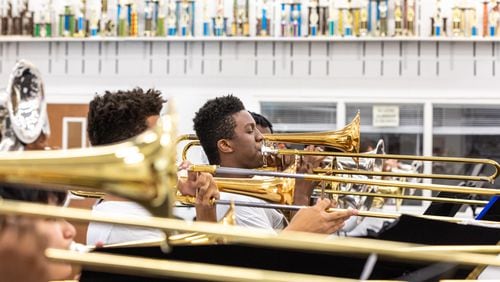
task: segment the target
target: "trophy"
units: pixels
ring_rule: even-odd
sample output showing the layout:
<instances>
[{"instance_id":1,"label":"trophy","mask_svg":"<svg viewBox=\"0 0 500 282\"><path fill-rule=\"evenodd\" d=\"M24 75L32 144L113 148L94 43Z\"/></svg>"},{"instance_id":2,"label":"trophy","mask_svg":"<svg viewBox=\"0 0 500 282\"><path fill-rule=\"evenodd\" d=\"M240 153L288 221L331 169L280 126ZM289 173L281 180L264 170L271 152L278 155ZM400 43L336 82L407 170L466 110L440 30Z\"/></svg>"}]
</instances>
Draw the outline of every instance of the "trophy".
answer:
<instances>
[{"instance_id":1,"label":"trophy","mask_svg":"<svg viewBox=\"0 0 500 282\"><path fill-rule=\"evenodd\" d=\"M395 24L395 36L402 36L403 34L403 14L400 0L395 0L394 16Z\"/></svg>"},{"instance_id":2,"label":"trophy","mask_svg":"<svg viewBox=\"0 0 500 282\"><path fill-rule=\"evenodd\" d=\"M202 12L203 22L203 36L209 36L210 34L210 18L208 12L208 5L207 1L209 0L203 0Z\"/></svg>"},{"instance_id":3,"label":"trophy","mask_svg":"<svg viewBox=\"0 0 500 282\"><path fill-rule=\"evenodd\" d=\"M256 13L258 14L256 15L257 21L257 35L260 36L270 36L271 34L271 18L272 12L270 8L271 5L268 2L268 0L258 0L256 4L257 9Z\"/></svg>"},{"instance_id":4,"label":"trophy","mask_svg":"<svg viewBox=\"0 0 500 282\"><path fill-rule=\"evenodd\" d=\"M169 0L168 4L167 21L167 25L168 35L171 36L175 36L177 33L177 21L176 4L173 0Z\"/></svg>"},{"instance_id":5,"label":"trophy","mask_svg":"<svg viewBox=\"0 0 500 282\"><path fill-rule=\"evenodd\" d=\"M281 5L281 13L280 15L281 19L280 24L281 32L281 36L283 36L284 37L289 35L289 19L291 16L291 14L290 11L286 8L290 7L284 2L282 2Z\"/></svg>"},{"instance_id":6,"label":"trophy","mask_svg":"<svg viewBox=\"0 0 500 282\"><path fill-rule=\"evenodd\" d=\"M166 35L165 24L166 24L165 17L165 7L164 0L154 1L155 12L153 12L156 13L156 30L155 34L156 36L160 36L162 37Z\"/></svg>"},{"instance_id":7,"label":"trophy","mask_svg":"<svg viewBox=\"0 0 500 282\"><path fill-rule=\"evenodd\" d=\"M408 0L411 2L409 3L408 3L406 11L406 35L408 36L412 36L414 35L414 31L415 11L414 4L413 0Z\"/></svg>"},{"instance_id":8,"label":"trophy","mask_svg":"<svg viewBox=\"0 0 500 282\"><path fill-rule=\"evenodd\" d=\"M12 0L12 15L12 29L11 34L14 35L21 35L22 33L22 23L21 12L22 0Z\"/></svg>"},{"instance_id":9,"label":"trophy","mask_svg":"<svg viewBox=\"0 0 500 282\"><path fill-rule=\"evenodd\" d=\"M245 0L245 6L241 6L238 4L238 0L234 0L233 5L233 14L232 31L232 35L235 36L249 36L249 0Z\"/></svg>"},{"instance_id":10,"label":"trophy","mask_svg":"<svg viewBox=\"0 0 500 282\"><path fill-rule=\"evenodd\" d=\"M177 6L177 16L178 30L181 36L194 36L194 27L195 17L194 19L195 5L194 0L179 0L176 2Z\"/></svg>"},{"instance_id":11,"label":"trophy","mask_svg":"<svg viewBox=\"0 0 500 282\"><path fill-rule=\"evenodd\" d=\"M351 4L349 0L350 14L351 14L353 23L352 22L353 33L355 36L359 36L360 34L360 15L361 7L359 6L359 2L358 0L357 5Z\"/></svg>"},{"instance_id":12,"label":"trophy","mask_svg":"<svg viewBox=\"0 0 500 282\"><path fill-rule=\"evenodd\" d=\"M295 2L291 4L291 25L292 35L296 37L298 37L302 36L302 17L301 12L302 4L298 2Z\"/></svg>"},{"instance_id":13,"label":"trophy","mask_svg":"<svg viewBox=\"0 0 500 282\"><path fill-rule=\"evenodd\" d=\"M327 35L328 31L328 12L329 4L327 0L319 0L318 11L319 18L318 29L318 33L321 35Z\"/></svg>"},{"instance_id":14,"label":"trophy","mask_svg":"<svg viewBox=\"0 0 500 282\"><path fill-rule=\"evenodd\" d=\"M436 0L436 8L435 13L432 19L432 25L431 23L432 28L432 32L431 34L438 37L442 35L442 26L441 28L442 21L444 21L441 16L441 7L440 0Z\"/></svg>"},{"instance_id":15,"label":"trophy","mask_svg":"<svg viewBox=\"0 0 500 282\"><path fill-rule=\"evenodd\" d=\"M381 36L383 37L388 35L388 9L387 2L384 0L382 0L379 4L379 9L378 9L380 17L379 24L379 36Z\"/></svg>"},{"instance_id":16,"label":"trophy","mask_svg":"<svg viewBox=\"0 0 500 282\"><path fill-rule=\"evenodd\" d=\"M472 13L471 20L471 33L470 35L474 37L478 35L478 26L477 11L475 7L473 8L471 8L471 15Z\"/></svg>"},{"instance_id":17,"label":"trophy","mask_svg":"<svg viewBox=\"0 0 500 282\"><path fill-rule=\"evenodd\" d=\"M154 36L153 25L153 9L154 9L153 5L153 1L149 0L145 0L144 13L144 36Z\"/></svg>"},{"instance_id":18,"label":"trophy","mask_svg":"<svg viewBox=\"0 0 500 282\"><path fill-rule=\"evenodd\" d=\"M360 26L359 35L363 37L366 36L367 36L368 32L368 2L367 0L363 0L361 3L360 12Z\"/></svg>"},{"instance_id":19,"label":"trophy","mask_svg":"<svg viewBox=\"0 0 500 282\"><path fill-rule=\"evenodd\" d=\"M77 1L75 4L75 11L77 11L76 16L76 24L74 32L74 36L77 37L85 37L86 35L86 20L84 16L85 14L85 6L81 1Z\"/></svg>"},{"instance_id":20,"label":"trophy","mask_svg":"<svg viewBox=\"0 0 500 282\"><path fill-rule=\"evenodd\" d=\"M492 9L490 10L489 17L489 34L492 38L493 37L497 34L497 28L500 12L499 2L496 2L496 3L492 1L492 5L493 5Z\"/></svg>"},{"instance_id":21,"label":"trophy","mask_svg":"<svg viewBox=\"0 0 500 282\"><path fill-rule=\"evenodd\" d=\"M43 1L40 5L40 9L34 12L34 31L33 36L36 37L51 37L52 35L52 26L50 20L50 8L47 2L48 1Z\"/></svg>"},{"instance_id":22,"label":"trophy","mask_svg":"<svg viewBox=\"0 0 500 282\"><path fill-rule=\"evenodd\" d=\"M33 12L28 9L29 1L27 0L22 0L21 3L20 16L21 14L21 34L23 35L27 35L32 36L33 34L33 29L34 25L33 18Z\"/></svg>"},{"instance_id":23,"label":"trophy","mask_svg":"<svg viewBox=\"0 0 500 282\"><path fill-rule=\"evenodd\" d=\"M64 11L62 15L60 15L59 35L65 37L72 37L75 29L75 17L72 11L72 7L71 7L68 2L64 7Z\"/></svg>"},{"instance_id":24,"label":"trophy","mask_svg":"<svg viewBox=\"0 0 500 282\"><path fill-rule=\"evenodd\" d=\"M309 35L312 36L316 36L318 31L319 17L319 4L317 0L311 0L310 4L309 5Z\"/></svg>"},{"instance_id":25,"label":"trophy","mask_svg":"<svg viewBox=\"0 0 500 282\"><path fill-rule=\"evenodd\" d=\"M335 1L331 0L330 4L329 5L329 12L328 25L329 35L332 36L336 35L335 28L336 30L336 24L338 20L338 11L335 9L334 2Z\"/></svg>"},{"instance_id":26,"label":"trophy","mask_svg":"<svg viewBox=\"0 0 500 282\"><path fill-rule=\"evenodd\" d=\"M458 6L458 4L455 0L455 4L452 10L452 32L453 36L458 36L463 35L462 30L462 11Z\"/></svg>"},{"instance_id":27,"label":"trophy","mask_svg":"<svg viewBox=\"0 0 500 282\"><path fill-rule=\"evenodd\" d=\"M213 23L214 33L215 36L223 36L227 34L227 28L226 30L227 24L227 17L224 16L224 1L222 0L217 0L217 5L216 14L214 18L212 19Z\"/></svg>"},{"instance_id":28,"label":"trophy","mask_svg":"<svg viewBox=\"0 0 500 282\"><path fill-rule=\"evenodd\" d=\"M120 0L117 4L117 12L116 10L118 22L117 23L117 36L122 37L127 36L129 33L128 19L126 9L126 4L125 0Z\"/></svg>"},{"instance_id":29,"label":"trophy","mask_svg":"<svg viewBox=\"0 0 500 282\"><path fill-rule=\"evenodd\" d=\"M89 21L88 19L89 25L89 36L93 37L98 36L99 28L99 9L92 7L89 12Z\"/></svg>"},{"instance_id":30,"label":"trophy","mask_svg":"<svg viewBox=\"0 0 500 282\"><path fill-rule=\"evenodd\" d=\"M138 20L137 7L135 3L129 3L127 6L128 15L130 16L129 21L129 27L130 27L129 31L129 36L138 36Z\"/></svg>"},{"instance_id":31,"label":"trophy","mask_svg":"<svg viewBox=\"0 0 500 282\"><path fill-rule=\"evenodd\" d=\"M346 36L352 36L353 34L353 17L349 8L349 6L348 6L342 9L342 24L344 29L343 31L343 35ZM339 21L339 25L341 24ZM349 3L346 4L349 5Z\"/></svg>"},{"instance_id":32,"label":"trophy","mask_svg":"<svg viewBox=\"0 0 500 282\"><path fill-rule=\"evenodd\" d=\"M108 6L108 1L106 0L102 0L101 13L101 18L99 21L99 30L102 36L116 36L116 24L109 15Z\"/></svg>"},{"instance_id":33,"label":"trophy","mask_svg":"<svg viewBox=\"0 0 500 282\"><path fill-rule=\"evenodd\" d=\"M462 26L462 31L463 35L468 37L473 36L474 26L478 25L477 24L477 20L476 9L472 5L468 5L463 7L463 16L464 20Z\"/></svg>"}]
</instances>

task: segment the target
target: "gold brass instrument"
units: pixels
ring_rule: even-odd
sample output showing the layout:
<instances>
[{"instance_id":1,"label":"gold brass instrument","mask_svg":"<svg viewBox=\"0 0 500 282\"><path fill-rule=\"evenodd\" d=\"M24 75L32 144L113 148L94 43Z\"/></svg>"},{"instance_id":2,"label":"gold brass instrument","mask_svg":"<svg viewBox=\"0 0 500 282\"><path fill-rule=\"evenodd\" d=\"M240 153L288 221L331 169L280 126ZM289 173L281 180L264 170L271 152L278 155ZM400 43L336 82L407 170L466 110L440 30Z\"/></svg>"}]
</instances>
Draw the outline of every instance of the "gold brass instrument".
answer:
<instances>
[{"instance_id":1,"label":"gold brass instrument","mask_svg":"<svg viewBox=\"0 0 500 282\"><path fill-rule=\"evenodd\" d=\"M360 114L358 112L352 121L342 129L335 131L330 131L315 133L294 133L272 134L264 134L264 142L267 143L271 142L280 143L289 143L310 145L325 146L331 147L339 150L343 152L353 152L358 153L360 146Z\"/></svg>"},{"instance_id":2,"label":"gold brass instrument","mask_svg":"<svg viewBox=\"0 0 500 282\"><path fill-rule=\"evenodd\" d=\"M295 174L282 172L266 171L225 167L221 167L213 165L191 165L190 171L207 172L213 174L225 174L254 175L280 177L288 177L310 181L327 181L343 183L351 183L371 185L387 187L398 187L416 189L425 189L435 191L439 191L461 193L483 195L493 196L500 195L500 191L494 189L476 188L446 185L433 184L415 183L393 181L369 179L354 179L350 178L326 175L306 174Z\"/></svg>"},{"instance_id":3,"label":"gold brass instrument","mask_svg":"<svg viewBox=\"0 0 500 282\"><path fill-rule=\"evenodd\" d=\"M174 198L173 192L177 182L177 170L175 163L175 115L171 115L159 122L155 130L148 131L128 141L115 145L96 147L89 149L79 149L44 151L31 151L20 154L0 153L0 182L26 185L43 188L68 190L70 186L85 191L96 191L109 193L133 200L147 207L153 215L168 217L171 213L171 202Z\"/></svg>"},{"instance_id":4,"label":"gold brass instrument","mask_svg":"<svg viewBox=\"0 0 500 282\"><path fill-rule=\"evenodd\" d=\"M327 240L325 235L288 231L273 235L265 230L251 229L238 226L227 226L215 223L201 222L187 222L175 219L152 217L137 219L133 218L106 216L93 214L89 211L80 209L52 206L30 203L2 200L0 204L0 214L8 214L65 219L84 222L90 221L108 224L118 224L146 228L152 228L166 231L197 232L218 236L227 242L231 242L282 249L280 248L326 253L370 254L375 253L385 257L400 258L419 261L443 261L454 262L466 265L489 265L500 266L500 262L496 256L461 252L440 252L420 251L408 252L406 248L422 246L414 244L359 238L347 238L343 237ZM83 260L78 263L87 264ZM93 265L91 260L88 264ZM79 255L75 254L75 258Z\"/></svg>"},{"instance_id":5,"label":"gold brass instrument","mask_svg":"<svg viewBox=\"0 0 500 282\"><path fill-rule=\"evenodd\" d=\"M294 133L278 134L264 134L264 140L265 144L262 147L263 154L272 155L318 156L333 157L347 157L357 159L362 158L385 159L391 159L412 161L435 162L465 163L491 165L494 169L494 173L487 176L470 176L443 174L432 174L389 172L373 172L361 170L314 169L314 173L346 174L371 176L392 177L420 178L481 181L493 183L500 172L500 164L494 160L478 158L469 158L447 157L382 154L359 153L360 137L360 133L359 126L360 118L358 113L351 123L340 130L335 131L323 132ZM268 145L270 142L321 145L328 146L339 150L342 152L328 152L308 151L292 149L275 149ZM195 134L181 135L177 140L177 143L184 141L191 141L184 146L182 156L183 161L187 159L187 153L191 147L200 145L200 144Z\"/></svg>"},{"instance_id":6,"label":"gold brass instrument","mask_svg":"<svg viewBox=\"0 0 500 282\"><path fill-rule=\"evenodd\" d=\"M294 133L272 134L263 134L265 144L272 142L277 142L301 144L316 145L322 145L334 148L344 152L359 152L360 140L360 117L359 112L352 121L342 129L335 131L330 131L310 133ZM177 140L177 144L183 141L190 141L183 147L182 154L182 159L187 161L187 153L191 147L200 145L197 136L192 134L181 135Z\"/></svg>"}]
</instances>

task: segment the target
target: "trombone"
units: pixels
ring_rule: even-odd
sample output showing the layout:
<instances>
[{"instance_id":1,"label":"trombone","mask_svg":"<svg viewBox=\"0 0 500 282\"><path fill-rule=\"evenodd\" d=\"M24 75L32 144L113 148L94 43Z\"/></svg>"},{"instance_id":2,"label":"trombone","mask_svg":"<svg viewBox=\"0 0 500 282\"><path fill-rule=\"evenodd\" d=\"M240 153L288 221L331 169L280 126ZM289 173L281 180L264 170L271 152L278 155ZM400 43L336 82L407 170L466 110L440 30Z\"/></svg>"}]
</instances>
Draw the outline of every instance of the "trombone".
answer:
<instances>
[{"instance_id":1,"label":"trombone","mask_svg":"<svg viewBox=\"0 0 500 282\"><path fill-rule=\"evenodd\" d=\"M491 175L483 176L470 176L443 174L400 173L398 172L371 172L363 170L346 170L324 169L315 169L314 173L325 173L336 174L357 175L397 177L439 179L482 181L493 183L500 173L500 164L494 160L479 158L442 157L432 156L397 155L393 154L375 154L359 153L360 139L360 116L358 112L354 119L342 129L336 131L297 133L269 134L263 134L264 138L264 144L262 148L263 155L284 155L305 156L309 155L331 157L348 157L356 159L363 158L381 159L414 160L432 162L466 163L475 164L482 164L491 166L495 169ZM301 144L321 145L337 149L341 152L328 152L308 151L293 149L275 149L269 145L273 142ZM182 149L182 159L187 161L187 154L190 148L201 145L195 134L181 135L176 142L189 141Z\"/></svg>"}]
</instances>

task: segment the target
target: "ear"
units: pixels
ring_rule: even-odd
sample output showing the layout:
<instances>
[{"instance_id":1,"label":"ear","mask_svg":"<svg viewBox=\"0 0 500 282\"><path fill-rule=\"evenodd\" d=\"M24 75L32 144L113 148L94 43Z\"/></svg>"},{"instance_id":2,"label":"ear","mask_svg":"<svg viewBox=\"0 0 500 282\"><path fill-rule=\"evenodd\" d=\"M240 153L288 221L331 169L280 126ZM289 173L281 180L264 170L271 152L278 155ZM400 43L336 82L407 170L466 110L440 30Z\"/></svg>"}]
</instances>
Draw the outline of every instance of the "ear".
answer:
<instances>
[{"instance_id":1,"label":"ear","mask_svg":"<svg viewBox=\"0 0 500 282\"><path fill-rule=\"evenodd\" d=\"M219 152L222 153L230 153L234 152L231 141L227 139L220 139L217 143L217 147Z\"/></svg>"}]
</instances>

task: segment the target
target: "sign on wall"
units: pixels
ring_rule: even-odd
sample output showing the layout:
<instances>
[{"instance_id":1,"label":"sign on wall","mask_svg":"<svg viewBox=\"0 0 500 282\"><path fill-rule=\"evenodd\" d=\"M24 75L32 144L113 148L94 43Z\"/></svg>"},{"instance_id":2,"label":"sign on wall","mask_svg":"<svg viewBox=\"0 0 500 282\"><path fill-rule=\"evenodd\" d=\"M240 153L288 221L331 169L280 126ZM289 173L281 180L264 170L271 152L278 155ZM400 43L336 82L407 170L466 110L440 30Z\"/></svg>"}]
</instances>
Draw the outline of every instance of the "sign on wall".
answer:
<instances>
[{"instance_id":1,"label":"sign on wall","mask_svg":"<svg viewBox=\"0 0 500 282\"><path fill-rule=\"evenodd\" d=\"M373 127L399 127L399 106L395 105L374 105L372 113L373 113Z\"/></svg>"}]
</instances>

